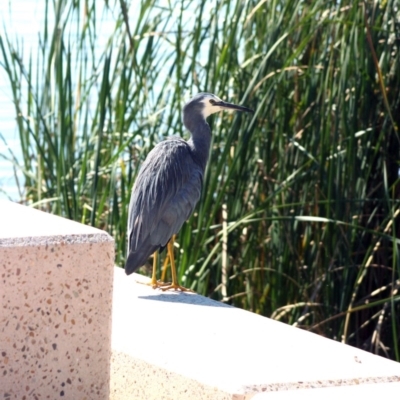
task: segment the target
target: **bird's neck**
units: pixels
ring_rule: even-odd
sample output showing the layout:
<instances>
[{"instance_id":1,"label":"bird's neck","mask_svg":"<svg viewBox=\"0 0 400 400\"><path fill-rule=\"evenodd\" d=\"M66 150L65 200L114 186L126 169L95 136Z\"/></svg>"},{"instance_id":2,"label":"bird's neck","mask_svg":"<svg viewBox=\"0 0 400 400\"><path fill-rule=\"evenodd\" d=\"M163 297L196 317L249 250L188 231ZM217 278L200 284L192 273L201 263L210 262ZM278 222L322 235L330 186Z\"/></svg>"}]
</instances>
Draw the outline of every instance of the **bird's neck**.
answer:
<instances>
[{"instance_id":1,"label":"bird's neck","mask_svg":"<svg viewBox=\"0 0 400 400\"><path fill-rule=\"evenodd\" d=\"M208 124L205 120L201 118L194 123L190 124L185 124L187 128L191 133L191 138L187 141L193 152L195 159L200 166L205 170L208 161L209 155L212 136L211 134L211 130Z\"/></svg>"}]
</instances>

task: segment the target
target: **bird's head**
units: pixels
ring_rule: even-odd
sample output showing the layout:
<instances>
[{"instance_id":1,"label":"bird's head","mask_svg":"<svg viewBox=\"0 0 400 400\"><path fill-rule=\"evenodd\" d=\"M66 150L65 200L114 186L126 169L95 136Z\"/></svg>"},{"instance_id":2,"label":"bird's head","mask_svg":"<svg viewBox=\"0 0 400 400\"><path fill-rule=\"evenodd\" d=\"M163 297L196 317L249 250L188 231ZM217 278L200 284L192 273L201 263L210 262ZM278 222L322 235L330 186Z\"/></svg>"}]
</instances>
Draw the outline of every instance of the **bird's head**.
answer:
<instances>
[{"instance_id":1,"label":"bird's head","mask_svg":"<svg viewBox=\"0 0 400 400\"><path fill-rule=\"evenodd\" d=\"M204 119L205 119L212 114L222 110L239 111L252 112L254 111L248 108L225 102L214 94L202 92L198 94L193 97L185 104L184 109L184 113L194 113L202 115Z\"/></svg>"}]
</instances>

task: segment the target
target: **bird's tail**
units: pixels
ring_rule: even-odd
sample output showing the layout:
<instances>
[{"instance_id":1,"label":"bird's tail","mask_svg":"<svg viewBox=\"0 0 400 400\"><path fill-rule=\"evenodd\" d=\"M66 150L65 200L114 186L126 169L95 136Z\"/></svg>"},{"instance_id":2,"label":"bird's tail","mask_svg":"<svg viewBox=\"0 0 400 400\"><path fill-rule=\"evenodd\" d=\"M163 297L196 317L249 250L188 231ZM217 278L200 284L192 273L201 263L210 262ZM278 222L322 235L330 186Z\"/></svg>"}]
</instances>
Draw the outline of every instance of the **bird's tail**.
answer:
<instances>
[{"instance_id":1,"label":"bird's tail","mask_svg":"<svg viewBox=\"0 0 400 400\"><path fill-rule=\"evenodd\" d=\"M129 275L134 272L138 269L145 264L150 255L154 253L158 248L160 246L156 246L149 244L148 245L144 245L134 251L131 251L129 254L125 264L125 274Z\"/></svg>"}]
</instances>

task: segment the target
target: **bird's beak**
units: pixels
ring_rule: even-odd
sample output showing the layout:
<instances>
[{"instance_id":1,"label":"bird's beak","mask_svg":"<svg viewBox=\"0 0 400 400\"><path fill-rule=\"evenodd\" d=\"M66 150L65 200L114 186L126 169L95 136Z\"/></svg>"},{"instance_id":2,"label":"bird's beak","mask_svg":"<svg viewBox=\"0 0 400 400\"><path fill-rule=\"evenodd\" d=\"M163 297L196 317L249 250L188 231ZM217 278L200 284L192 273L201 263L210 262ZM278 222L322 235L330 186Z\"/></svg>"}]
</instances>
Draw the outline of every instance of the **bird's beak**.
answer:
<instances>
[{"instance_id":1,"label":"bird's beak","mask_svg":"<svg viewBox=\"0 0 400 400\"><path fill-rule=\"evenodd\" d=\"M246 112L254 113L254 111L246 107L237 105L223 101L218 101L213 104L213 105L218 106L222 109L231 110L241 111Z\"/></svg>"}]
</instances>

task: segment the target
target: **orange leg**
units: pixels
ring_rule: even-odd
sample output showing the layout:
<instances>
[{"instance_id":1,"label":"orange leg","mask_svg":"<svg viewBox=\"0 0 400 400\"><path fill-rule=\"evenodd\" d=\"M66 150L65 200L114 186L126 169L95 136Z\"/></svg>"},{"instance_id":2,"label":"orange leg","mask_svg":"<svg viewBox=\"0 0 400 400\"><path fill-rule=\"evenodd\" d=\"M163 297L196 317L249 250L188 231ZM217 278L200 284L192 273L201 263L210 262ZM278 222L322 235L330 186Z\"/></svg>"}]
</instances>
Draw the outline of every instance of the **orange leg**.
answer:
<instances>
[{"instance_id":1,"label":"orange leg","mask_svg":"<svg viewBox=\"0 0 400 400\"><path fill-rule=\"evenodd\" d=\"M163 263L161 280L159 282L156 277L157 273L157 265L158 251L154 252L153 257L153 262L152 277L150 282L145 284L150 286L154 289L159 288L164 291L172 289L173 290L177 290L189 292L193 292L193 290L181 286L178 282L175 264L174 253L174 246L175 234L168 243L167 246L167 255ZM166 272L168 265L168 261L170 261L171 266L172 282L166 283L165 280Z\"/></svg>"},{"instance_id":2,"label":"orange leg","mask_svg":"<svg viewBox=\"0 0 400 400\"><path fill-rule=\"evenodd\" d=\"M150 286L154 289L159 288L170 285L170 283L166 283L162 281L157 281L157 265L158 251L157 251L153 253L153 262L152 277L150 281L151 282L142 282L138 281L138 283L144 284Z\"/></svg>"},{"instance_id":3,"label":"orange leg","mask_svg":"<svg viewBox=\"0 0 400 400\"><path fill-rule=\"evenodd\" d=\"M168 253L165 259L163 264L161 278L161 282L165 282L166 274L167 269L169 260L169 256Z\"/></svg>"},{"instance_id":4,"label":"orange leg","mask_svg":"<svg viewBox=\"0 0 400 400\"><path fill-rule=\"evenodd\" d=\"M179 285L177 277L173 249L174 251L173 243L172 239L168 244L167 246L169 259L170 259L171 269L172 279L172 283L168 285L163 286L159 287L164 291L172 289L175 290L185 291L189 292L193 292L193 290L184 287L180 285Z\"/></svg>"}]
</instances>

